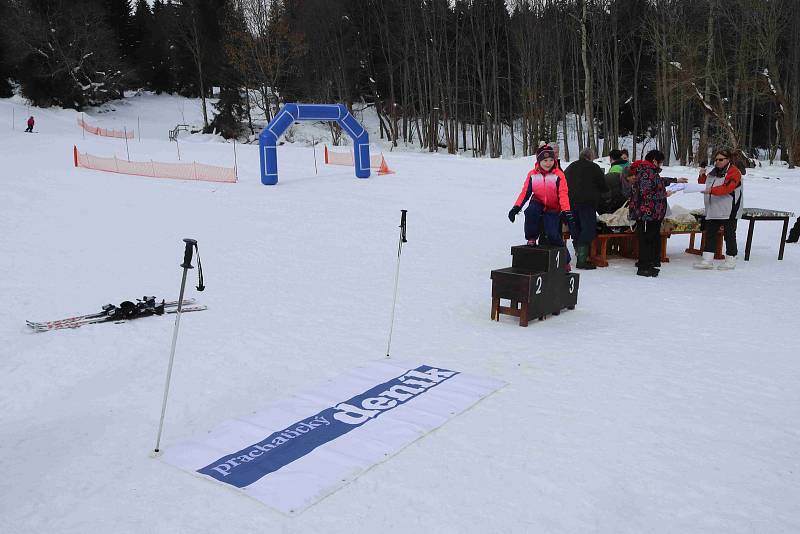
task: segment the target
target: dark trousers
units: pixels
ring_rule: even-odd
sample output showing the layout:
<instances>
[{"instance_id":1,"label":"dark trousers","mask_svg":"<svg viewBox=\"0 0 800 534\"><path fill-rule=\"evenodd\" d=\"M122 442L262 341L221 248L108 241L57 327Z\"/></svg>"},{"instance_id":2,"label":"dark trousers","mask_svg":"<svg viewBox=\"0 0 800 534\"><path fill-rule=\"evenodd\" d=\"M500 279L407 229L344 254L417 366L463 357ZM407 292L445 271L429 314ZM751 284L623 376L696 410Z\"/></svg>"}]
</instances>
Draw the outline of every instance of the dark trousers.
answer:
<instances>
[{"instance_id":1,"label":"dark trousers","mask_svg":"<svg viewBox=\"0 0 800 534\"><path fill-rule=\"evenodd\" d=\"M592 242L596 235L596 229L597 223L595 206L591 204L574 204L571 206L575 223L574 228L570 227L570 233L574 242L580 245L591 245Z\"/></svg>"},{"instance_id":2,"label":"dark trousers","mask_svg":"<svg viewBox=\"0 0 800 534\"><path fill-rule=\"evenodd\" d=\"M543 205L535 201L531 201L528 207L524 210L525 218L525 236L526 240L538 240L540 236L540 224L543 231L544 235L548 243L555 246L564 246L561 229L561 217L559 212L546 212ZM567 251L567 263L571 260Z\"/></svg>"},{"instance_id":3,"label":"dark trousers","mask_svg":"<svg viewBox=\"0 0 800 534\"><path fill-rule=\"evenodd\" d=\"M737 219L733 218L725 220L705 220L705 243L704 252L715 252L719 235L718 234L720 227L724 227L724 239L726 247L726 256L738 256L738 250L736 238Z\"/></svg>"},{"instance_id":4,"label":"dark trousers","mask_svg":"<svg viewBox=\"0 0 800 534\"><path fill-rule=\"evenodd\" d=\"M638 264L639 268L643 269L655 267L656 262L660 260L660 237L661 221L637 221L636 227L639 243L639 260Z\"/></svg>"},{"instance_id":5,"label":"dark trousers","mask_svg":"<svg viewBox=\"0 0 800 534\"><path fill-rule=\"evenodd\" d=\"M32 132L33 128L33 126L31 125L26 128L25 132Z\"/></svg>"},{"instance_id":6,"label":"dark trousers","mask_svg":"<svg viewBox=\"0 0 800 534\"><path fill-rule=\"evenodd\" d=\"M798 242L800 239L800 216L798 218L793 226L790 231L786 242Z\"/></svg>"}]
</instances>

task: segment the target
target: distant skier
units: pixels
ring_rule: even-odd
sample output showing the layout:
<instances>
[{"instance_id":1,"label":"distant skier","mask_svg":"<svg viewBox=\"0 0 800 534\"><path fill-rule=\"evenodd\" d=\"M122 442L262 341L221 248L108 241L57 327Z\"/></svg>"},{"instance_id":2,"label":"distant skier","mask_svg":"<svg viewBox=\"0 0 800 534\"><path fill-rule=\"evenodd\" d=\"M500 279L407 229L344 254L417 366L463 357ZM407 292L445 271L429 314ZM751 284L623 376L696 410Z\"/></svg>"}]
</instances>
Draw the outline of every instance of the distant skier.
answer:
<instances>
[{"instance_id":1,"label":"distant skier","mask_svg":"<svg viewBox=\"0 0 800 534\"><path fill-rule=\"evenodd\" d=\"M28 120L27 121L27 129L24 131L27 133L33 133L33 129L35 124L34 116L30 116Z\"/></svg>"}]
</instances>

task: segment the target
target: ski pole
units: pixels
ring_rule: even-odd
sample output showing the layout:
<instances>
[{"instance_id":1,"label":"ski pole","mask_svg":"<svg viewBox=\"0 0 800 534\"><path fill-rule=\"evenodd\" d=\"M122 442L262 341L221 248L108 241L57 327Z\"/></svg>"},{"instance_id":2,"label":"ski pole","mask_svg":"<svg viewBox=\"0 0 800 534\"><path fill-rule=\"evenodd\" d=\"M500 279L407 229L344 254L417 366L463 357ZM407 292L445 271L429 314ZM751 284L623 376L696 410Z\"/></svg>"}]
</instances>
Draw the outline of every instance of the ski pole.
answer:
<instances>
[{"instance_id":1,"label":"ski pole","mask_svg":"<svg viewBox=\"0 0 800 534\"><path fill-rule=\"evenodd\" d=\"M390 350L395 312L399 278L400 260L403 243L407 242L406 233L406 224L407 210L401 210L400 235L398 244L397 261L395 280L394 293L387 347L387 352L386 357L390 358Z\"/></svg>"},{"instance_id":2,"label":"ski pole","mask_svg":"<svg viewBox=\"0 0 800 534\"><path fill-rule=\"evenodd\" d=\"M197 291L204 291L202 268L197 243L195 239L184 238L185 246L183 263L180 265L183 269L180 291L178 301L177 310L170 355L162 406L159 426L156 445L153 453L159 453L160 440L162 433L166 407L172 371L182 309L182 305L186 281L188 270L194 268L191 264L193 251L197 249L198 263L198 282Z\"/></svg>"}]
</instances>

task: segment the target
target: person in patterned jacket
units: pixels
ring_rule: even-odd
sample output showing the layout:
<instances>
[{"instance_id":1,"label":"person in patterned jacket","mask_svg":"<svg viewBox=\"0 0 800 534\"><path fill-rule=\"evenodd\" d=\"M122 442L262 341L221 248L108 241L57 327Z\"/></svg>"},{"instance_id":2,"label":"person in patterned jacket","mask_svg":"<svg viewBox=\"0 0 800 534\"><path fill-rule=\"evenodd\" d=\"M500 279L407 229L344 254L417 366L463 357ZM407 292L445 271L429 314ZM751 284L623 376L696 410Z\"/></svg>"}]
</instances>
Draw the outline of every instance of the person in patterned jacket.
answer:
<instances>
[{"instance_id":1,"label":"person in patterned jacket","mask_svg":"<svg viewBox=\"0 0 800 534\"><path fill-rule=\"evenodd\" d=\"M666 199L671 193L665 189L667 184L676 182L685 183L689 180L685 178L668 178L660 176L662 162L665 160L665 155L657 150L651 150L646 155L644 160L637 160L631 166L631 172L633 176L631 197L629 204L629 219L636 221L636 227L639 243L639 256L637 276L656 277L660 273L656 263L660 263L660 229L667 210L667 203Z\"/></svg>"},{"instance_id":2,"label":"person in patterned jacket","mask_svg":"<svg viewBox=\"0 0 800 534\"><path fill-rule=\"evenodd\" d=\"M536 246L540 236L540 223L543 227L546 240L550 245L564 246L561 229L561 214L564 213L573 228L573 218L570 209L568 186L566 179L562 171L556 167L555 151L548 145L544 145L537 150L537 162L534 168L528 173L520 193L513 207L508 214L509 220L513 223L517 214L521 211L525 203L530 199L530 203L525 211L525 235L528 245ZM567 253L567 263L571 260Z\"/></svg>"}]
</instances>

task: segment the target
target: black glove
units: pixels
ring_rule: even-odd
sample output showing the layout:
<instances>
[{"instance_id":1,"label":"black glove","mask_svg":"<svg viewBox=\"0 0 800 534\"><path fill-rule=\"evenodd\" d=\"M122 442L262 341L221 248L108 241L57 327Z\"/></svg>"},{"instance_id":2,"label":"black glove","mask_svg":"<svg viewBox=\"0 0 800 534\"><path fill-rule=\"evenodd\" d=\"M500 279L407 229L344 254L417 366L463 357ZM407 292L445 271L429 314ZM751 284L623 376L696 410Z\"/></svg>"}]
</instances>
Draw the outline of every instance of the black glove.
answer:
<instances>
[{"instance_id":1,"label":"black glove","mask_svg":"<svg viewBox=\"0 0 800 534\"><path fill-rule=\"evenodd\" d=\"M521 207L517 206L515 206L509 211L508 216L509 220L513 223L515 220L516 215L521 211Z\"/></svg>"},{"instance_id":2,"label":"black glove","mask_svg":"<svg viewBox=\"0 0 800 534\"><path fill-rule=\"evenodd\" d=\"M571 210L567 210L563 212L568 225L571 229L575 224L575 220L573 212Z\"/></svg>"}]
</instances>

